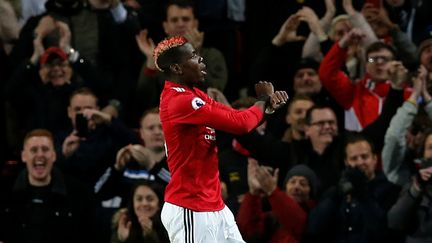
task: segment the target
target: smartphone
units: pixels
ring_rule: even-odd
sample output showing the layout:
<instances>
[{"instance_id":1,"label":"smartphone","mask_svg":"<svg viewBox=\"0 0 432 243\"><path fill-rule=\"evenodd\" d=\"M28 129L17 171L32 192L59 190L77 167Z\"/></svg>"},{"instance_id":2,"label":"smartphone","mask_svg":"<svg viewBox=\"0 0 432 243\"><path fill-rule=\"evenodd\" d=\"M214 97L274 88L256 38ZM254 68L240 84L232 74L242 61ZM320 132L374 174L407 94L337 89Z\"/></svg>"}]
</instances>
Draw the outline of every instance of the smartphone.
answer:
<instances>
[{"instance_id":1,"label":"smartphone","mask_svg":"<svg viewBox=\"0 0 432 243\"><path fill-rule=\"evenodd\" d=\"M75 123L77 132L77 136L82 137L87 137L89 132L88 126L88 122L87 117L86 119L82 113L77 113L75 117Z\"/></svg>"},{"instance_id":2,"label":"smartphone","mask_svg":"<svg viewBox=\"0 0 432 243\"><path fill-rule=\"evenodd\" d=\"M372 4L374 7L380 9L382 6L382 0L365 0L365 4L368 3Z\"/></svg>"}]
</instances>

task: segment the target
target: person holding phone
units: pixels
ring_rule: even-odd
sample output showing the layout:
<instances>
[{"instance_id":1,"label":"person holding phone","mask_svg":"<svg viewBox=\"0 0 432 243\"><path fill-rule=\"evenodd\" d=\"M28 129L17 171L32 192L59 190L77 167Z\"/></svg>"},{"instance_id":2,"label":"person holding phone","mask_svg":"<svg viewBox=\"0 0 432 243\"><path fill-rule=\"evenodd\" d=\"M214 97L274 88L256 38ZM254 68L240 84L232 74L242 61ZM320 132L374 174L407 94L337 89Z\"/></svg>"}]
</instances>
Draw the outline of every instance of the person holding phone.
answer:
<instances>
[{"instance_id":1,"label":"person holding phone","mask_svg":"<svg viewBox=\"0 0 432 243\"><path fill-rule=\"evenodd\" d=\"M77 133L78 138L79 137L83 137L83 138L87 137L89 132L88 125L88 121L86 117L81 113L77 113L75 117L75 121Z\"/></svg>"},{"instance_id":2,"label":"person holding phone","mask_svg":"<svg viewBox=\"0 0 432 243\"><path fill-rule=\"evenodd\" d=\"M37 27L47 35L58 31L60 38L57 43L51 43L56 46L44 46L45 35L40 35L33 40L33 53L30 58L23 60L16 68L11 70L11 76L4 86L4 97L10 106L7 112L7 135L6 139L9 144L8 151L15 155L19 155L20 143L19 138L24 137L26 131L37 128L45 128L55 133L68 128L70 122L67 116L66 109L69 103L69 97L75 89L85 86L91 87L93 91L99 94L105 94L104 90L109 89L109 85L101 76L94 65L85 56L81 54L79 49L73 49L71 39L75 38L66 22L56 21L49 17L45 17ZM109 97L105 95L100 97L103 104Z\"/></svg>"},{"instance_id":3,"label":"person holding phone","mask_svg":"<svg viewBox=\"0 0 432 243\"><path fill-rule=\"evenodd\" d=\"M60 160L59 165L64 170L88 183L92 188L103 173L115 160L117 151L124 146L131 143L138 143L139 139L132 130L126 127L119 119L114 117L110 114L101 110L98 105L98 99L94 93L88 88L81 88L76 90L72 93L67 111L72 127L57 134L57 149Z\"/></svg>"}]
</instances>

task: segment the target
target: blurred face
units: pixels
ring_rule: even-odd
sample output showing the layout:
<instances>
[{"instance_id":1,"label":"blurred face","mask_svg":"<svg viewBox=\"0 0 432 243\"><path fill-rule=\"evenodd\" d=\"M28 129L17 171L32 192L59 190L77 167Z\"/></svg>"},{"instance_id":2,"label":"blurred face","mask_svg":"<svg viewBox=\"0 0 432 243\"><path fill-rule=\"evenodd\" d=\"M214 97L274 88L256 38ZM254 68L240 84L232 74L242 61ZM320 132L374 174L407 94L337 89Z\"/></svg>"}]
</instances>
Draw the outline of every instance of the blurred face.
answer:
<instances>
[{"instance_id":1,"label":"blurred face","mask_svg":"<svg viewBox=\"0 0 432 243\"><path fill-rule=\"evenodd\" d=\"M375 174L375 169L377 161L376 155L372 153L372 150L369 143L366 141L359 141L359 142L348 144L346 148L346 157L345 162L347 166L360 168L366 175L370 180L374 178Z\"/></svg>"},{"instance_id":2,"label":"blurred face","mask_svg":"<svg viewBox=\"0 0 432 243\"><path fill-rule=\"evenodd\" d=\"M330 36L330 37L333 42L337 42L338 41L346 34L350 31L352 27L350 22L347 20L341 20L334 24L333 31Z\"/></svg>"},{"instance_id":3,"label":"blurred face","mask_svg":"<svg viewBox=\"0 0 432 243\"><path fill-rule=\"evenodd\" d=\"M309 183L309 181L303 176L292 176L288 181L285 187L285 190L288 196L289 196L299 203L302 203L307 201L310 197L310 193L311 189Z\"/></svg>"},{"instance_id":4,"label":"blurred face","mask_svg":"<svg viewBox=\"0 0 432 243\"><path fill-rule=\"evenodd\" d=\"M424 146L425 145L423 156L424 158L428 159L432 158L432 135L429 135L425 140Z\"/></svg>"},{"instance_id":5,"label":"blurred face","mask_svg":"<svg viewBox=\"0 0 432 243\"><path fill-rule=\"evenodd\" d=\"M140 186L135 190L133 198L133 205L135 213L138 217L140 215L148 217L152 217L157 213L160 208L159 207L159 199L155 192L150 188L150 187L142 185L144 186Z\"/></svg>"},{"instance_id":6,"label":"blurred face","mask_svg":"<svg viewBox=\"0 0 432 243\"><path fill-rule=\"evenodd\" d=\"M45 83L50 83L54 86L56 87L64 85L70 82L72 75L72 69L69 64L67 60L64 61L60 59L54 59L54 60L50 62L45 64L40 68L39 73L41 80Z\"/></svg>"},{"instance_id":7,"label":"blurred face","mask_svg":"<svg viewBox=\"0 0 432 243\"><path fill-rule=\"evenodd\" d=\"M75 129L76 125L75 122L75 118L77 113L81 113L86 109L100 109L97 105L97 100L95 96L84 94L77 94L71 98L69 107L68 108L68 115L71 120L74 127ZM94 120L90 119L88 122L88 125L89 129L94 129L96 128L96 124Z\"/></svg>"},{"instance_id":8,"label":"blurred face","mask_svg":"<svg viewBox=\"0 0 432 243\"><path fill-rule=\"evenodd\" d=\"M386 0L386 1L390 6L395 7L399 7L403 5L405 1L406 0Z\"/></svg>"},{"instance_id":9,"label":"blurred face","mask_svg":"<svg viewBox=\"0 0 432 243\"><path fill-rule=\"evenodd\" d=\"M425 140L424 139L425 134L421 131L417 131L415 132L411 130L413 129L408 129L407 133L406 134L406 141L407 147L415 151L419 151L419 150L422 146L422 142L423 144Z\"/></svg>"},{"instance_id":10,"label":"blurred face","mask_svg":"<svg viewBox=\"0 0 432 243\"><path fill-rule=\"evenodd\" d=\"M163 23L163 27L166 34L171 37L177 35L184 36L186 32L193 29L198 27L198 22L194 16L193 10L191 7L185 8L181 8L176 5L170 5L167 10L167 18Z\"/></svg>"},{"instance_id":11,"label":"blurred face","mask_svg":"<svg viewBox=\"0 0 432 243\"><path fill-rule=\"evenodd\" d=\"M313 102L312 102L308 100L295 100L289 107L289 109L286 118L286 123L290 125L292 129L297 131L304 132L304 119L306 115L307 110L313 106Z\"/></svg>"},{"instance_id":12,"label":"blurred face","mask_svg":"<svg viewBox=\"0 0 432 243\"><path fill-rule=\"evenodd\" d=\"M428 71L431 72L432 72L432 44L423 49L423 50L420 55L420 63L424 66L425 66Z\"/></svg>"},{"instance_id":13,"label":"blurred face","mask_svg":"<svg viewBox=\"0 0 432 243\"><path fill-rule=\"evenodd\" d=\"M322 86L317 73L314 69L310 68L302 68L304 69L299 69L296 73L294 77L294 91L299 94L307 94L305 95L315 94L320 92Z\"/></svg>"},{"instance_id":14,"label":"blurred face","mask_svg":"<svg viewBox=\"0 0 432 243\"><path fill-rule=\"evenodd\" d=\"M394 58L392 54L389 50L385 49L381 49L380 51L374 52L369 53L366 62L367 60L366 66L366 70L372 80L378 82L383 82L389 79L389 73L388 75L389 66L389 62L393 60Z\"/></svg>"},{"instance_id":15,"label":"blurred face","mask_svg":"<svg viewBox=\"0 0 432 243\"><path fill-rule=\"evenodd\" d=\"M164 147L164 138L159 114L151 113L145 116L141 121L141 125L140 132L141 138L144 142L146 147L150 149L163 149Z\"/></svg>"},{"instance_id":16,"label":"blurred face","mask_svg":"<svg viewBox=\"0 0 432 243\"><path fill-rule=\"evenodd\" d=\"M183 61L179 66L181 67L181 71L180 75L184 82L185 83L191 83L204 82L206 75L207 75L206 70L206 66L203 61L203 58L199 55L197 53L190 43L187 43L181 47L184 49L184 53L185 57Z\"/></svg>"},{"instance_id":17,"label":"blurred face","mask_svg":"<svg viewBox=\"0 0 432 243\"><path fill-rule=\"evenodd\" d=\"M363 15L364 15L367 21L378 38L381 39L389 36L390 32L390 30L388 26L384 23L383 22L380 18L376 18L375 14L369 11L363 11Z\"/></svg>"},{"instance_id":18,"label":"blurred face","mask_svg":"<svg viewBox=\"0 0 432 243\"><path fill-rule=\"evenodd\" d=\"M49 184L51 179L51 173L53 165L56 159L56 154L53 145L52 141L47 137L43 136L35 136L30 138L25 142L21 156L22 161L26 164L29 180L31 185L38 186L44 186Z\"/></svg>"},{"instance_id":19,"label":"blurred face","mask_svg":"<svg viewBox=\"0 0 432 243\"><path fill-rule=\"evenodd\" d=\"M311 119L310 124L305 124L305 135L311 140L313 144L328 144L332 142L334 137L338 134L338 130L336 117L333 111L327 107L323 109L314 109L311 114Z\"/></svg>"}]
</instances>

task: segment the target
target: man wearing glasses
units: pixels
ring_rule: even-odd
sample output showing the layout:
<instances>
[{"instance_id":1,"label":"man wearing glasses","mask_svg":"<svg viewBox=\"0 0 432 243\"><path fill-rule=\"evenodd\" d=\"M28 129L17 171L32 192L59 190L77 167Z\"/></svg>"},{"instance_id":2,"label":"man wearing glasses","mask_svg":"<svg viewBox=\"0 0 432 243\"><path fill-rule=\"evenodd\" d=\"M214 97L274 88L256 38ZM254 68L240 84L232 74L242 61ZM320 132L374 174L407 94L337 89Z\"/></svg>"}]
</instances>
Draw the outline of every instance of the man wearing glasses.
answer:
<instances>
[{"instance_id":1,"label":"man wearing glasses","mask_svg":"<svg viewBox=\"0 0 432 243\"><path fill-rule=\"evenodd\" d=\"M407 78L407 70L400 61L395 61L396 53L393 47L387 44L380 42L373 43L366 49L365 54L366 63L365 66L365 74L362 79L354 81L350 79L341 69L343 64L347 56L347 47L352 44L361 42L365 35L360 29L354 28L336 43L335 43L323 60L320 67L319 73L322 84L345 110L345 129L353 131L360 131L375 120L381 112L384 100L387 97L390 87L397 89L404 89L404 83ZM408 98L410 91L405 87L404 94L404 98Z\"/></svg>"},{"instance_id":2,"label":"man wearing glasses","mask_svg":"<svg viewBox=\"0 0 432 243\"><path fill-rule=\"evenodd\" d=\"M244 136L237 137L238 141L261 163L275 168L279 168L279 175L285 175L292 166L298 164L305 164L315 172L319 180L318 198L328 189L337 184L342 170L344 169L343 146L344 140L346 136L346 131L338 126L337 119L334 111L331 107L324 105L315 105L307 110L304 120L304 125L305 139L297 140L286 142L280 140L267 134L261 135L255 132L250 133ZM365 127L361 133L375 143L376 152L382 150L385 131L383 128L388 127L391 120L397 109L403 102L402 95L402 91L389 87L387 97L382 107L382 111L378 118ZM277 181L279 186L283 186L283 177Z\"/></svg>"}]
</instances>

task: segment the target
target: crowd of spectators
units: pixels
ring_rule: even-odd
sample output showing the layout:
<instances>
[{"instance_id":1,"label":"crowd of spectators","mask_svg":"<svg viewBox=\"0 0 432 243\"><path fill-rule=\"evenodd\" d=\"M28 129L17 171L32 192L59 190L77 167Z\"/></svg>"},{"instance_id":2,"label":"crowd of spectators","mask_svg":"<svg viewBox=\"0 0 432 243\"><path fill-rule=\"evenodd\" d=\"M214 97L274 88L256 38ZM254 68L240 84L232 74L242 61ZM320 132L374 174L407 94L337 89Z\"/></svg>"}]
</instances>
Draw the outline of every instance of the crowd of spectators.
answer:
<instances>
[{"instance_id":1,"label":"crowd of spectators","mask_svg":"<svg viewBox=\"0 0 432 243\"><path fill-rule=\"evenodd\" d=\"M207 68L207 79L200 88L216 101L239 110L249 108L256 100L252 85L262 80L271 82L276 90L286 90L290 97L288 105L265 117L261 125L246 135L234 135L216 130L223 200L235 215L241 234L246 242L365 242L432 242L432 14L432 0L348 0L256 1L234 0L0 0L0 82L2 91L0 111L0 134L4 141L0 149L0 243L19 242L170 242L160 219L165 187L170 179L158 106L166 76L155 67L153 52L157 43L165 38L180 35L185 36L203 58Z\"/></svg>"}]
</instances>

